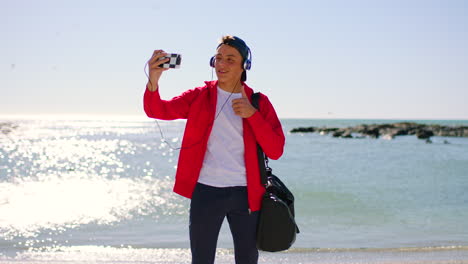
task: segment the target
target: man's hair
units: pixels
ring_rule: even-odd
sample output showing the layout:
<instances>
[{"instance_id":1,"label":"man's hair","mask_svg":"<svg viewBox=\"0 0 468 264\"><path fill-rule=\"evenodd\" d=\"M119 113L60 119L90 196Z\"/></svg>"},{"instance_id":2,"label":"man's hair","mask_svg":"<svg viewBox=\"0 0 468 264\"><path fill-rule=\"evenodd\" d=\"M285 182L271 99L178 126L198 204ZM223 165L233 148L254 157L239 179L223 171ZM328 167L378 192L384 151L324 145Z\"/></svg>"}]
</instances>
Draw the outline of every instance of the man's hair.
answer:
<instances>
[{"instance_id":1,"label":"man's hair","mask_svg":"<svg viewBox=\"0 0 468 264\"><path fill-rule=\"evenodd\" d=\"M242 65L243 68L244 63L249 57L250 50L249 48L243 40L236 36L229 35L225 35L220 39L219 44L217 48L224 44L236 48L242 57L243 59L241 66ZM246 69L244 69L244 70L241 77L241 82L245 82L247 78L246 73Z\"/></svg>"}]
</instances>

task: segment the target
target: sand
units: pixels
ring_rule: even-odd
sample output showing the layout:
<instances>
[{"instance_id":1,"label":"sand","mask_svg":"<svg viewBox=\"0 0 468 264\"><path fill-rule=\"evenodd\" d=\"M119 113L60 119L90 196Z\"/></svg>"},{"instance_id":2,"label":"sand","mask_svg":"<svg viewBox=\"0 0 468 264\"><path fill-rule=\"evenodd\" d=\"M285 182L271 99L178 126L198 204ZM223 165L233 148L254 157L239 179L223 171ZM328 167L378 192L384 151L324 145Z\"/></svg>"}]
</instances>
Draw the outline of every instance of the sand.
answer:
<instances>
[{"instance_id":1,"label":"sand","mask_svg":"<svg viewBox=\"0 0 468 264\"><path fill-rule=\"evenodd\" d=\"M444 248L409 249L366 249L344 250L310 249L294 249L286 252L274 253L260 252L259 263L279 263L310 264L365 264L420 264L424 263L445 264L456 264L468 263L468 249L464 247L450 247ZM78 246L76 247L59 247L41 252L29 251L19 253L15 256L0 255L0 263L23 263L27 264L60 263L74 264L79 263L114 263L118 264L129 263L138 263L179 264L190 263L190 249L154 249L118 248L95 246ZM229 249L219 249L217 253L216 262L220 264L229 263L234 263L233 251Z\"/></svg>"}]
</instances>

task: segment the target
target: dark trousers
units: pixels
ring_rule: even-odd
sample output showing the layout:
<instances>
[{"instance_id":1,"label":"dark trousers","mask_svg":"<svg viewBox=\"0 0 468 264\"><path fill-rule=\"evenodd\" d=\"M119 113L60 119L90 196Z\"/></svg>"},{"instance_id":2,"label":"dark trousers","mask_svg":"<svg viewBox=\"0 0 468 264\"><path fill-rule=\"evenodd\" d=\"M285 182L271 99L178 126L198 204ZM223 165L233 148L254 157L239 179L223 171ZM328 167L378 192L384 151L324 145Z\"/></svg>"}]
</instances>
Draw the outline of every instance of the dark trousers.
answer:
<instances>
[{"instance_id":1,"label":"dark trousers","mask_svg":"<svg viewBox=\"0 0 468 264\"><path fill-rule=\"evenodd\" d=\"M236 264L257 264L258 260L258 251L256 245L256 233L258 217L258 212L249 212L246 187L236 187L218 188L198 183L195 189L191 200L190 211L190 240L192 256L192 264L209 264L214 263L219 232L225 217L227 217L234 243L235 259Z\"/></svg>"}]
</instances>

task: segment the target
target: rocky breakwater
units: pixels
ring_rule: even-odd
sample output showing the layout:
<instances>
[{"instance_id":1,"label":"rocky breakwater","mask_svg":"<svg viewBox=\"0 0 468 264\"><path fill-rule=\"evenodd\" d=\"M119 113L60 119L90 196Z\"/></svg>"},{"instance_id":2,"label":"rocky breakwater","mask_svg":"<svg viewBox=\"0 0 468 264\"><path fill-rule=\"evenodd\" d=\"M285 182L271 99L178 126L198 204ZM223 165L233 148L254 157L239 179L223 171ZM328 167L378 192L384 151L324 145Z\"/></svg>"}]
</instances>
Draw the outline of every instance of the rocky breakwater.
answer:
<instances>
[{"instance_id":1,"label":"rocky breakwater","mask_svg":"<svg viewBox=\"0 0 468 264\"><path fill-rule=\"evenodd\" d=\"M319 133L323 135L328 134L332 134L333 137L348 138L360 138L364 137L392 139L397 136L408 135L414 135L421 139L428 139L433 136L454 137L468 137L468 126L448 126L429 124L423 124L408 122L399 122L401 123L379 124L373 124L369 125L365 124L351 127L340 128L320 127L301 127L295 128L290 131L292 133Z\"/></svg>"}]
</instances>

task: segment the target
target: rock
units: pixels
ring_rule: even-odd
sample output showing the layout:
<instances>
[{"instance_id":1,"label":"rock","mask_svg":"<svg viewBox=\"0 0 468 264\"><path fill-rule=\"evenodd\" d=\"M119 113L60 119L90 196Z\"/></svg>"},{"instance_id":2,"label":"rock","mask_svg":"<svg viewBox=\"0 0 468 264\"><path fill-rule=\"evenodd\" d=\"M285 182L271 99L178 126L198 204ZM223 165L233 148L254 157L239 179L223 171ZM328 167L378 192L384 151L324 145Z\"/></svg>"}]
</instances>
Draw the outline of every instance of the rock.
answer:
<instances>
[{"instance_id":1,"label":"rock","mask_svg":"<svg viewBox=\"0 0 468 264\"><path fill-rule=\"evenodd\" d=\"M428 139L434 135L435 134L431 131L427 130L422 129L424 130L418 130L416 133L417 138L420 139Z\"/></svg>"},{"instance_id":2,"label":"rock","mask_svg":"<svg viewBox=\"0 0 468 264\"><path fill-rule=\"evenodd\" d=\"M352 133L351 131L347 130L346 130L341 137L344 138L353 138Z\"/></svg>"},{"instance_id":3,"label":"rock","mask_svg":"<svg viewBox=\"0 0 468 264\"><path fill-rule=\"evenodd\" d=\"M333 137L348 138L353 138L351 129L347 128L343 128L336 130L332 135Z\"/></svg>"},{"instance_id":4,"label":"rock","mask_svg":"<svg viewBox=\"0 0 468 264\"><path fill-rule=\"evenodd\" d=\"M368 129L362 132L362 134L366 135L372 138L378 138L380 136L380 132L378 128L375 127L375 128Z\"/></svg>"},{"instance_id":5,"label":"rock","mask_svg":"<svg viewBox=\"0 0 468 264\"><path fill-rule=\"evenodd\" d=\"M396 128L395 127L391 128L386 128L382 130L381 130L378 132L386 138L386 139L390 138L391 139L395 138L396 136L403 135L407 135L408 133L408 131L404 129L400 128Z\"/></svg>"},{"instance_id":6,"label":"rock","mask_svg":"<svg viewBox=\"0 0 468 264\"><path fill-rule=\"evenodd\" d=\"M338 128L321 128L317 130L319 131L319 133L323 135L326 134L330 134L328 133L334 132L340 129Z\"/></svg>"},{"instance_id":7,"label":"rock","mask_svg":"<svg viewBox=\"0 0 468 264\"><path fill-rule=\"evenodd\" d=\"M291 133L302 132L312 132L319 133L322 135L326 135L332 133L332 137L361 138L364 136L375 138L383 137L386 139L392 139L397 136L406 135L415 135L420 139L427 139L433 136L456 137L468 137L468 126L445 126L434 124L429 124L429 125L410 122L398 122L400 123L380 124L362 124L357 126L344 128L328 127L323 127L319 128L313 127L303 127L295 128L290 131ZM353 136L352 133L360 134L361 136Z\"/></svg>"},{"instance_id":8,"label":"rock","mask_svg":"<svg viewBox=\"0 0 468 264\"><path fill-rule=\"evenodd\" d=\"M290 131L292 133L304 132L306 133L311 132L315 132L315 127L298 127L300 128L295 128Z\"/></svg>"},{"instance_id":9,"label":"rock","mask_svg":"<svg viewBox=\"0 0 468 264\"><path fill-rule=\"evenodd\" d=\"M341 137L343 135L344 131L340 130L335 131L332 135L334 137Z\"/></svg>"}]
</instances>

